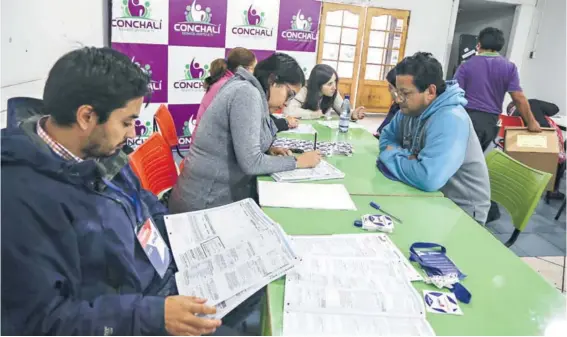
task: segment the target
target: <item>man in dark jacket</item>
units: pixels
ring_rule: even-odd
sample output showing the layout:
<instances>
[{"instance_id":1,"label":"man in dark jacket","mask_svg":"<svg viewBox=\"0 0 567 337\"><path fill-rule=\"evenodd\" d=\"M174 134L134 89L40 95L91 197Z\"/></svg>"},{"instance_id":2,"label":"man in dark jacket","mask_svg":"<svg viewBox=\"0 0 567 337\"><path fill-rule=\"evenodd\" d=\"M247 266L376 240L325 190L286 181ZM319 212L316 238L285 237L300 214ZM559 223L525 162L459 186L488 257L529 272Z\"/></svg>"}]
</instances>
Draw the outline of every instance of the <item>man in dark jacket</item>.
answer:
<instances>
[{"instance_id":1,"label":"man in dark jacket","mask_svg":"<svg viewBox=\"0 0 567 337\"><path fill-rule=\"evenodd\" d=\"M2 251L2 334L48 335L105 335L210 334L221 325L220 321L202 318L196 315L213 313L216 309L204 305L205 300L177 295L174 278L175 267L169 251L163 218L166 210L152 194L142 189L121 149L127 138L135 137L134 123L140 112L144 98L148 93L149 78L124 55L107 48L85 48L68 53L58 60L50 72L44 90L43 100L46 116L35 116L15 128L1 130ZM159 254L153 254L143 243L148 236Z\"/></svg>"},{"instance_id":2,"label":"man in dark jacket","mask_svg":"<svg viewBox=\"0 0 567 337\"><path fill-rule=\"evenodd\" d=\"M393 102L385 118L374 134L374 135L378 140L381 133L384 128L389 124L396 114L400 109L399 104L395 102L397 97L396 88L396 69L394 66L388 73L386 77L391 95L393 100Z\"/></svg>"}]
</instances>

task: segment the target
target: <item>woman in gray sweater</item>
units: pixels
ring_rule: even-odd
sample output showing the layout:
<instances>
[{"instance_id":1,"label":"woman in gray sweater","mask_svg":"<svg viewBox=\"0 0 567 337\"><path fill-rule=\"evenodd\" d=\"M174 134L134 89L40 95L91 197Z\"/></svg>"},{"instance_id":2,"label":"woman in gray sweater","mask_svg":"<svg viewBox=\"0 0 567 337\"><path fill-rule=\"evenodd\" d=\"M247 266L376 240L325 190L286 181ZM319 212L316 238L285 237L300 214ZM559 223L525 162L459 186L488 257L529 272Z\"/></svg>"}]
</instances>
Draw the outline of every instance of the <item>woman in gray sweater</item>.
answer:
<instances>
[{"instance_id":1,"label":"woman in gray sweater","mask_svg":"<svg viewBox=\"0 0 567 337\"><path fill-rule=\"evenodd\" d=\"M258 63L253 74L242 68L238 68L234 77L222 86L200 121L199 135L192 144L183 169L170 197L169 208L172 213L178 213L205 209L223 205L256 195L255 176L300 168L308 168L316 166L320 161L320 155L318 151L304 153L296 158L288 150L272 147L277 129L270 117L270 113L283 107L291 99L304 83L304 76L302 70L294 58L282 53L277 53Z\"/></svg>"}]
</instances>

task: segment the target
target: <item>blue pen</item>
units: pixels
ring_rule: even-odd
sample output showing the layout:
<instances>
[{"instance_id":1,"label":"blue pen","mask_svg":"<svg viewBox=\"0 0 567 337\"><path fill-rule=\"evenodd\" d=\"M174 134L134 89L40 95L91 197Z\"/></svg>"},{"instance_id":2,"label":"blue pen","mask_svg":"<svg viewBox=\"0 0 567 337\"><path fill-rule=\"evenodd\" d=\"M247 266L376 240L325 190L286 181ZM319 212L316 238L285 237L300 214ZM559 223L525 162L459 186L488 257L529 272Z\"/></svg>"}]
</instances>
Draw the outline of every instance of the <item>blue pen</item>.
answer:
<instances>
[{"instance_id":1,"label":"blue pen","mask_svg":"<svg viewBox=\"0 0 567 337\"><path fill-rule=\"evenodd\" d=\"M389 216L400 223L403 223L402 220L401 220L393 215L384 210L380 205L374 202L370 202L370 206L376 209L376 210L380 210L383 213Z\"/></svg>"}]
</instances>

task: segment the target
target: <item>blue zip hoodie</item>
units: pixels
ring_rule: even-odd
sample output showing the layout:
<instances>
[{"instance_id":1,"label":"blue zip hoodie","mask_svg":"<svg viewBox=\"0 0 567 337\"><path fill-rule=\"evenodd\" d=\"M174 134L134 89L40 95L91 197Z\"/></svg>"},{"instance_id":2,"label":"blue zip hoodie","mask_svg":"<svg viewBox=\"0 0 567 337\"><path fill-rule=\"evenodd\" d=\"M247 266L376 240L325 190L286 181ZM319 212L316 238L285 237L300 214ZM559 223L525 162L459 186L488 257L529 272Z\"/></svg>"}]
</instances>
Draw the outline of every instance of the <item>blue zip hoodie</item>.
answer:
<instances>
[{"instance_id":1,"label":"blue zip hoodie","mask_svg":"<svg viewBox=\"0 0 567 337\"><path fill-rule=\"evenodd\" d=\"M441 191L480 223L484 224L490 205L490 186L485 158L471 121L464 107L467 103L463 91L455 81L449 81L445 92L435 99L420 116L408 116L399 112L383 131L380 137L380 151L379 159L397 179L424 191ZM409 155L417 155L417 160L410 160ZM386 146L393 146L393 150L386 150Z\"/></svg>"},{"instance_id":2,"label":"blue zip hoodie","mask_svg":"<svg viewBox=\"0 0 567 337\"><path fill-rule=\"evenodd\" d=\"M129 200L101 184L102 177L108 179L128 193L137 193L141 200L144 218L152 217L163 237L167 240L163 220L166 209L155 196L141 188L123 153L101 161L87 160L80 163L65 161L53 152L35 132L37 117L25 122L18 128L1 130L1 181L2 223L1 248L2 334L31 335L147 335L166 334L164 323L164 297L176 292L173 274L175 268L173 263L163 279L157 274L135 236L135 212Z\"/></svg>"}]
</instances>

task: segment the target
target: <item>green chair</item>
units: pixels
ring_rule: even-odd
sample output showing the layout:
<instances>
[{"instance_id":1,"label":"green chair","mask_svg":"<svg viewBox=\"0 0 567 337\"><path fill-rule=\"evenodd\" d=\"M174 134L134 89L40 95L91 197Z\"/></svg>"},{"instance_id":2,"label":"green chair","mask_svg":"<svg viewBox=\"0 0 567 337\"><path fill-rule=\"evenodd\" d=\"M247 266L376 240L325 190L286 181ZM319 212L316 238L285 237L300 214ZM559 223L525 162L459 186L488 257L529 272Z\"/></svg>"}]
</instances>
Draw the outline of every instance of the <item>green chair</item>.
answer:
<instances>
[{"instance_id":1,"label":"green chair","mask_svg":"<svg viewBox=\"0 0 567 337\"><path fill-rule=\"evenodd\" d=\"M532 168L512 158L503 152L498 150L493 150L486 157L489 174L491 190L491 200L503 206L510 213L515 229L512 235L505 244L508 248L516 241L520 233L524 230L542 195L552 175Z\"/></svg>"}]
</instances>

